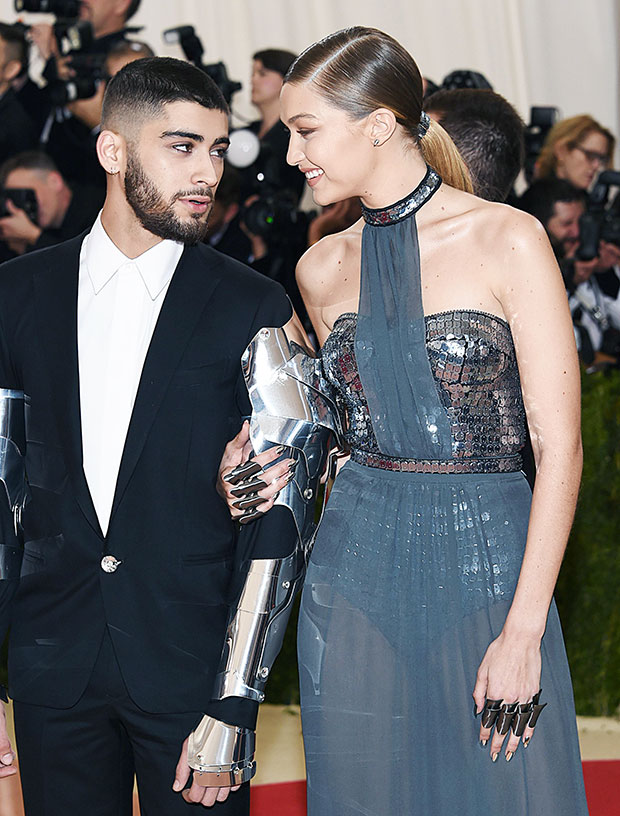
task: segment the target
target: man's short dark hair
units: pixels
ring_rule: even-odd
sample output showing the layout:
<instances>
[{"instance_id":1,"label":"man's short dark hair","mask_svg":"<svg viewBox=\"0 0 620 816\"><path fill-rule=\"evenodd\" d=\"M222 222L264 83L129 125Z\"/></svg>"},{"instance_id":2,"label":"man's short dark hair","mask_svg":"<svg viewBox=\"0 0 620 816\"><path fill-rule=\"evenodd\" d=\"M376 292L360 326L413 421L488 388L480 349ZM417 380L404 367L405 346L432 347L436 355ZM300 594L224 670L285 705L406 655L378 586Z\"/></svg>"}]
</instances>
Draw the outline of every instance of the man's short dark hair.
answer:
<instances>
[{"instance_id":1,"label":"man's short dark hair","mask_svg":"<svg viewBox=\"0 0 620 816\"><path fill-rule=\"evenodd\" d=\"M188 62L168 57L154 57L134 61L123 67L109 82L104 96L102 114L102 129L122 130L124 126L128 128L160 114L165 104L182 101L194 102L205 108L218 110L228 114L228 106L219 88L208 75Z\"/></svg>"},{"instance_id":2,"label":"man's short dark hair","mask_svg":"<svg viewBox=\"0 0 620 816\"><path fill-rule=\"evenodd\" d=\"M278 72L284 77L288 70L298 56L294 53L286 50L278 49L266 49L254 53L252 58L261 62L266 69Z\"/></svg>"},{"instance_id":3,"label":"man's short dark hair","mask_svg":"<svg viewBox=\"0 0 620 816\"><path fill-rule=\"evenodd\" d=\"M452 90L441 90L431 95L425 102L425 110L434 113L455 143L470 171L476 195L491 201L505 201L524 163L524 124L518 113L508 101L492 90L474 89L456 89Z\"/></svg>"},{"instance_id":4,"label":"man's short dark hair","mask_svg":"<svg viewBox=\"0 0 620 816\"><path fill-rule=\"evenodd\" d=\"M554 178L546 178L534 182L517 201L517 206L537 218L545 227L554 214L555 203L561 202L570 203L575 202L586 203L586 193L565 180Z\"/></svg>"},{"instance_id":5,"label":"man's short dark hair","mask_svg":"<svg viewBox=\"0 0 620 816\"><path fill-rule=\"evenodd\" d=\"M13 171L18 169L35 170L46 172L59 172L55 163L51 157L43 151L37 150L32 150L20 153L10 157L0 167L0 186L4 185L8 177Z\"/></svg>"},{"instance_id":6,"label":"man's short dark hair","mask_svg":"<svg viewBox=\"0 0 620 816\"><path fill-rule=\"evenodd\" d=\"M127 8L125 15L125 22L126 22L137 13L141 2L141 0L131 0Z\"/></svg>"},{"instance_id":7,"label":"man's short dark hair","mask_svg":"<svg viewBox=\"0 0 620 816\"><path fill-rule=\"evenodd\" d=\"M28 64L28 44L25 37L24 29L18 25L10 25L6 23L0 22L0 37L5 43L7 47L7 60L17 60L20 64L20 74L22 74L27 70Z\"/></svg>"}]
</instances>

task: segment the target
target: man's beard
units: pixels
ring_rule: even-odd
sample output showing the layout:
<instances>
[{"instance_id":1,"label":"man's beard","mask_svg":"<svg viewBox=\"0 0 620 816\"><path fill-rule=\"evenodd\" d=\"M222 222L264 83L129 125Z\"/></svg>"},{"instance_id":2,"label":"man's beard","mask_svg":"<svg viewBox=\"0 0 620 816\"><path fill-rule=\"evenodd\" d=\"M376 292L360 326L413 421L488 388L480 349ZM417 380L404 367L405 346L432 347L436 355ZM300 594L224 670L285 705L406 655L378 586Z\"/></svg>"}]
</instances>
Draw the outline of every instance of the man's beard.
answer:
<instances>
[{"instance_id":1,"label":"man's beard","mask_svg":"<svg viewBox=\"0 0 620 816\"><path fill-rule=\"evenodd\" d=\"M126 198L141 224L146 230L159 237L192 245L201 241L206 233L210 208L204 213L191 213L189 220L181 220L174 211L173 204L180 198L189 198L193 195L213 198L213 189L208 186L177 192L167 203L155 184L146 174L141 164L130 151L128 155L126 172L124 181Z\"/></svg>"}]
</instances>

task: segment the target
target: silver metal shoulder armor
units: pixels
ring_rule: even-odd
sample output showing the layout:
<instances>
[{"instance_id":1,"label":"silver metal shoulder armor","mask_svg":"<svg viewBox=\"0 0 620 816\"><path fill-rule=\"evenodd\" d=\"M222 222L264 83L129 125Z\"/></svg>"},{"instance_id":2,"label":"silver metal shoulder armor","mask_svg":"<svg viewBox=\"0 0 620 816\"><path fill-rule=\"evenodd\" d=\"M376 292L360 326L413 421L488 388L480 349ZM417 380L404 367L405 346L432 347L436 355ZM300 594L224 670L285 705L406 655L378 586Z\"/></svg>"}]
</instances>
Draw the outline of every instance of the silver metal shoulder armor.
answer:
<instances>
[{"instance_id":1,"label":"silver metal shoulder armor","mask_svg":"<svg viewBox=\"0 0 620 816\"><path fill-rule=\"evenodd\" d=\"M13 520L16 536L20 524L22 511L28 497L25 469L25 424L24 393L18 390L0 389L0 478ZM12 543L0 545L0 580L18 578L20 573L22 552L20 547Z\"/></svg>"},{"instance_id":2,"label":"silver metal shoulder armor","mask_svg":"<svg viewBox=\"0 0 620 816\"><path fill-rule=\"evenodd\" d=\"M296 459L295 476L280 493L274 504L287 508L293 516L297 535L290 543L290 556L251 560L239 601L230 619L214 695L218 699L235 696L263 702L266 683L274 662L280 650L295 594L303 579L308 556L316 533L315 510L317 490L331 448L341 440L340 423L336 407L320 389L320 363L305 347L290 341L282 328L263 328L258 332L242 357L242 367L253 411L250 420L250 437L255 455L276 445L285 447L282 457ZM240 773L239 757L244 756L244 781L254 774L253 756L247 753L247 733L241 728L231 737L230 727L206 715L190 738L188 763L196 772L193 777L199 784L220 786L236 784ZM248 468L237 469L245 474L249 495L258 490L256 474L260 467ZM218 767L219 777L211 771ZM236 486L244 480L235 478Z\"/></svg>"}]
</instances>

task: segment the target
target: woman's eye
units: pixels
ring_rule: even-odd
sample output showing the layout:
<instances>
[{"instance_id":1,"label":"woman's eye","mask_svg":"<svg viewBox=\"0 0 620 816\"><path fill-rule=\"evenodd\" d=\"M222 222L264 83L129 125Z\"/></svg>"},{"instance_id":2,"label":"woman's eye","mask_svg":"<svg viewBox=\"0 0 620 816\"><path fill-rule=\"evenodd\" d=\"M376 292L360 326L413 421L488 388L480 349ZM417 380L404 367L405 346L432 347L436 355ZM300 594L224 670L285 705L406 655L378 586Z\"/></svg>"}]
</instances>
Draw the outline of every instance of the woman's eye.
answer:
<instances>
[{"instance_id":1,"label":"woman's eye","mask_svg":"<svg viewBox=\"0 0 620 816\"><path fill-rule=\"evenodd\" d=\"M306 138L314 131L310 130L297 130L298 134L303 138Z\"/></svg>"}]
</instances>

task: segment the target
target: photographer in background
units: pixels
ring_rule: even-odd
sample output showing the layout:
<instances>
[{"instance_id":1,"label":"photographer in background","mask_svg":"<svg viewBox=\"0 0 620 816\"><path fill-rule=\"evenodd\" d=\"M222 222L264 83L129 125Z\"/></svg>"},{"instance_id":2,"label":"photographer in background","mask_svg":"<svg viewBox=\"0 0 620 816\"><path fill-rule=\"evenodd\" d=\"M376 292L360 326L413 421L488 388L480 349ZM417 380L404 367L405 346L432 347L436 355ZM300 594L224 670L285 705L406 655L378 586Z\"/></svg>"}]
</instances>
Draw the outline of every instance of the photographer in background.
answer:
<instances>
[{"instance_id":1,"label":"photographer in background","mask_svg":"<svg viewBox=\"0 0 620 816\"><path fill-rule=\"evenodd\" d=\"M518 113L508 101L492 90L461 88L449 90L439 90L428 97L424 104L424 109L432 119L440 123L454 141L470 172L476 195L487 200L503 202L507 199L524 162L524 124Z\"/></svg>"},{"instance_id":2,"label":"photographer in background","mask_svg":"<svg viewBox=\"0 0 620 816\"><path fill-rule=\"evenodd\" d=\"M43 74L47 82L46 90L54 106L42 132L41 141L67 181L80 181L105 188L105 176L96 158L94 147L97 135L93 130L90 116L83 117L80 106L86 100L100 96L100 84L104 77L103 65L105 58L116 44L126 39L135 29L128 28L126 24L139 8L140 0L80 0L77 24L90 24L93 40L86 36L80 48L65 55L61 54L54 27L46 24L38 24L30 27L30 38L47 64ZM94 103L100 108L100 98Z\"/></svg>"},{"instance_id":3,"label":"photographer in background","mask_svg":"<svg viewBox=\"0 0 620 816\"><path fill-rule=\"evenodd\" d=\"M240 207L239 203L240 187L240 177L238 171L231 165L227 164L217 189L213 202L206 233L206 242L214 248L226 255L248 264L252 257L252 247L250 239L240 226L239 219Z\"/></svg>"},{"instance_id":4,"label":"photographer in background","mask_svg":"<svg viewBox=\"0 0 620 816\"><path fill-rule=\"evenodd\" d=\"M611 167L615 144L615 139L612 133L592 117L584 114L561 120L552 127L548 134L536 164L535 175L536 179L555 178L564 179L580 189L588 191L599 171Z\"/></svg>"},{"instance_id":5,"label":"photographer in background","mask_svg":"<svg viewBox=\"0 0 620 816\"><path fill-rule=\"evenodd\" d=\"M51 158L43 152L31 151L16 155L5 162L0 169L0 195L9 214L0 218L0 239L5 242L14 253L20 255L33 250L56 244L76 236L92 224L102 206L104 197L100 190L74 184L70 186L59 172ZM24 210L15 206L11 199L2 195L6 190L33 190L36 198L37 216L34 221Z\"/></svg>"},{"instance_id":6,"label":"photographer in background","mask_svg":"<svg viewBox=\"0 0 620 816\"><path fill-rule=\"evenodd\" d=\"M288 132L280 120L279 98L284 76L296 57L295 53L279 49L267 49L254 53L253 58L251 80L251 102L260 112L260 119L251 123L247 128L257 135L260 143L260 152L257 160L242 172L242 196L243 200L253 194L260 194L263 186L281 190L285 189L290 190L298 201L303 191L305 180L296 167L292 167L285 162L288 146Z\"/></svg>"},{"instance_id":7,"label":"photographer in background","mask_svg":"<svg viewBox=\"0 0 620 816\"><path fill-rule=\"evenodd\" d=\"M96 139L99 131L104 93L107 81L114 76L126 65L136 60L156 56L151 48L145 43L137 41L123 39L114 43L107 54L103 67L103 78L98 84L95 95L85 99L77 99L67 106L74 117L78 119L91 130L91 139Z\"/></svg>"},{"instance_id":8,"label":"photographer in background","mask_svg":"<svg viewBox=\"0 0 620 816\"><path fill-rule=\"evenodd\" d=\"M578 188L563 179L549 178L534 182L518 201L518 206L538 219L545 228L561 268L569 300L578 351L583 362L588 365L599 363L618 363L618 331L620 324L609 308L609 300L601 289L595 273L605 261L610 245L603 241L599 247L599 256L587 261L578 258L580 243L580 220L586 211L587 198L584 190Z\"/></svg>"},{"instance_id":9,"label":"photographer in background","mask_svg":"<svg viewBox=\"0 0 620 816\"><path fill-rule=\"evenodd\" d=\"M0 22L0 163L21 150L36 147L38 140L38 135L34 124L19 100L12 85L26 69L28 60L28 49L24 34L20 28Z\"/></svg>"}]
</instances>

